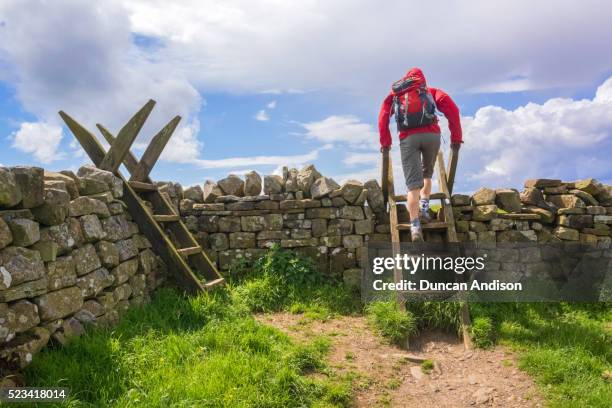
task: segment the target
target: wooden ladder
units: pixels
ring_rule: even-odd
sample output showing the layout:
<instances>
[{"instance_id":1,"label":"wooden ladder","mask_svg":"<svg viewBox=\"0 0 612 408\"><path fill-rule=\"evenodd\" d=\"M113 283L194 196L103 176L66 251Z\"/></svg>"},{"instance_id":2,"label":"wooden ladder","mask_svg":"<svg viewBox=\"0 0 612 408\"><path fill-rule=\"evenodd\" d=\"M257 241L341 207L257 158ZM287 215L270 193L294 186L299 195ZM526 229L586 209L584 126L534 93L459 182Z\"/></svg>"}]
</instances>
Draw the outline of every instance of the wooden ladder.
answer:
<instances>
[{"instance_id":1,"label":"wooden ladder","mask_svg":"<svg viewBox=\"0 0 612 408\"><path fill-rule=\"evenodd\" d=\"M431 193L430 200L440 200L441 206L437 220L422 225L423 231L430 231L437 230L446 232L446 241L453 244L458 242L451 197L458 160L458 151L451 148L448 171L445 168L444 158L442 152L438 152L436 164L440 192ZM401 253L402 236L401 231L410 231L411 223L399 223L397 206L398 202L407 202L407 195L395 195L392 161L388 150L384 150L382 157L382 188L386 205L388 202L392 251L394 257ZM460 318L463 341L466 349L472 349L471 330L471 320L467 301L460 301ZM394 268L394 282L400 282L403 278L402 270ZM406 302L403 292L398 292L397 300L401 307L405 307ZM431 291L410 291L415 294L429 294Z\"/></svg>"},{"instance_id":2,"label":"wooden ladder","mask_svg":"<svg viewBox=\"0 0 612 408\"><path fill-rule=\"evenodd\" d=\"M177 116L155 135L139 162L129 150L144 123L155 105L155 101L149 100L126 124L115 137L99 123L97 126L110 146L108 153L94 135L63 111L58 112L92 161L98 168L112 172L123 181L123 200L134 220L150 242L156 252L163 259L179 285L191 294L197 294L224 283L223 279L217 269L191 234L172 205L151 180L149 174L178 124L181 118ZM118 169L123 163L131 175L129 180L125 179ZM145 200L151 204L152 211L145 205Z\"/></svg>"}]
</instances>

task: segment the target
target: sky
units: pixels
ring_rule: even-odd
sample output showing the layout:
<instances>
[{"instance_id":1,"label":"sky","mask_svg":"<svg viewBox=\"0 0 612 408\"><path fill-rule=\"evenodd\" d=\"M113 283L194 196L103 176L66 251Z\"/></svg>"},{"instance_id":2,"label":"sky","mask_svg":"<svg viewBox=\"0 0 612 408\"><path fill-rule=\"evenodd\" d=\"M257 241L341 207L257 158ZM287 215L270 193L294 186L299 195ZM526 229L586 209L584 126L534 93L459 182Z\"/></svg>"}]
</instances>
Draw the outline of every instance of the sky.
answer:
<instances>
[{"instance_id":1,"label":"sky","mask_svg":"<svg viewBox=\"0 0 612 408\"><path fill-rule=\"evenodd\" d=\"M612 185L612 52L607 52L612 34L612 2L584 0L577 9L575 2L503 0L493 2L449 0L445 2L349 0L229 0L225 1L187 0L172 2L157 0L1 0L0 5L0 165L37 165L51 170L76 169L90 161L56 113L62 109L102 139L94 125L100 122L116 134L129 118L151 98L158 102L132 148L139 157L154 134L176 115L183 117L152 174L153 179L178 181L187 186L255 170L262 174L279 174L284 166L300 167L312 163L325 175L338 180L380 178L380 159L377 122L378 110L392 83L414 65L422 68L430 85L447 91L461 109L464 139L454 191L472 192L480 186L521 188L527 178L558 178L569 180L591 177ZM391 122L394 143L392 151L397 190L403 190L397 135ZM445 121L441 119L445 153L450 143Z\"/></svg>"}]
</instances>

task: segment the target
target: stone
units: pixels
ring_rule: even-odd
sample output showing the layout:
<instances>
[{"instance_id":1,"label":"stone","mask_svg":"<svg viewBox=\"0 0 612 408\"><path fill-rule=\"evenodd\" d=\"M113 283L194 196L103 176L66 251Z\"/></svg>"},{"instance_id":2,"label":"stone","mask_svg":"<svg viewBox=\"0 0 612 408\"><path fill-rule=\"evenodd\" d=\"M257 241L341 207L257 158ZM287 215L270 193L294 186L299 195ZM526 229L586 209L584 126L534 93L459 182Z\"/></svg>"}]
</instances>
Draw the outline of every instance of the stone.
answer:
<instances>
[{"instance_id":1,"label":"stone","mask_svg":"<svg viewBox=\"0 0 612 408\"><path fill-rule=\"evenodd\" d=\"M522 205L521 204L520 196L517 190L511 189L496 189L495 192L495 204L500 208L508 212L513 213L520 213Z\"/></svg>"},{"instance_id":2,"label":"stone","mask_svg":"<svg viewBox=\"0 0 612 408\"><path fill-rule=\"evenodd\" d=\"M234 249L239 248L256 248L256 241L255 234L250 232L234 232L229 234L229 240L230 248Z\"/></svg>"},{"instance_id":3,"label":"stone","mask_svg":"<svg viewBox=\"0 0 612 408\"><path fill-rule=\"evenodd\" d=\"M292 230L291 231L290 238L293 239L304 239L311 238L312 234L311 230L299 229L294 229Z\"/></svg>"},{"instance_id":4,"label":"stone","mask_svg":"<svg viewBox=\"0 0 612 408\"><path fill-rule=\"evenodd\" d=\"M365 218L364 213L362 207L354 206L345 206L339 209L339 218L341 218L353 220L362 220Z\"/></svg>"},{"instance_id":5,"label":"stone","mask_svg":"<svg viewBox=\"0 0 612 408\"><path fill-rule=\"evenodd\" d=\"M140 253L138 259L138 264L142 272L146 274L150 274L154 272L157 267L157 259L155 255L151 249L146 249ZM126 261L129 262L131 261Z\"/></svg>"},{"instance_id":6,"label":"stone","mask_svg":"<svg viewBox=\"0 0 612 408\"><path fill-rule=\"evenodd\" d=\"M528 230L524 230L518 231L522 234L530 241L535 242L537 242L538 238L536 231L532 229L526 229Z\"/></svg>"},{"instance_id":7,"label":"stone","mask_svg":"<svg viewBox=\"0 0 612 408\"><path fill-rule=\"evenodd\" d=\"M487 231L487 226L484 222L476 221L468 221L469 225L469 230L470 230L477 233Z\"/></svg>"},{"instance_id":8,"label":"stone","mask_svg":"<svg viewBox=\"0 0 612 408\"><path fill-rule=\"evenodd\" d=\"M81 291L81 295L83 298L87 298L98 295L106 288L112 285L115 281L115 277L109 273L108 269L101 267L92 272L77 278L76 285Z\"/></svg>"},{"instance_id":9,"label":"stone","mask_svg":"<svg viewBox=\"0 0 612 408\"><path fill-rule=\"evenodd\" d=\"M546 196L546 199L554 205L559 208L584 208L585 206L584 202L576 196L572 194L564 194L562 195L554 195Z\"/></svg>"},{"instance_id":10,"label":"stone","mask_svg":"<svg viewBox=\"0 0 612 408\"><path fill-rule=\"evenodd\" d=\"M90 242L82 247L73 250L71 254L74 260L76 269L77 275L81 276L101 267L101 263L94 246Z\"/></svg>"},{"instance_id":11,"label":"stone","mask_svg":"<svg viewBox=\"0 0 612 408\"><path fill-rule=\"evenodd\" d=\"M307 238L305 239L285 239L281 240L281 247L286 248L305 247L318 245L318 239L316 238Z\"/></svg>"},{"instance_id":12,"label":"stone","mask_svg":"<svg viewBox=\"0 0 612 408\"><path fill-rule=\"evenodd\" d=\"M61 181L64 183L66 190L69 194L72 199L76 199L79 195L79 190L78 186L81 182L79 178L73 173L69 171L64 171L60 173L51 172L44 170L44 179L45 183L48 181Z\"/></svg>"},{"instance_id":13,"label":"stone","mask_svg":"<svg viewBox=\"0 0 612 408\"><path fill-rule=\"evenodd\" d=\"M241 217L241 227L242 231L249 232L255 232L263 230L265 227L264 217L261 215L256 215L254 216L245 216Z\"/></svg>"},{"instance_id":14,"label":"stone","mask_svg":"<svg viewBox=\"0 0 612 408\"><path fill-rule=\"evenodd\" d=\"M217 184L219 188L220 188L224 195L233 195L239 197L244 197L245 188L245 182L238 176L234 174L231 174L225 178L218 181Z\"/></svg>"},{"instance_id":15,"label":"stone","mask_svg":"<svg viewBox=\"0 0 612 408\"><path fill-rule=\"evenodd\" d=\"M214 203L217 198L223 195L223 193L216 183L208 179L203 186L203 203Z\"/></svg>"},{"instance_id":16,"label":"stone","mask_svg":"<svg viewBox=\"0 0 612 408\"><path fill-rule=\"evenodd\" d=\"M355 203L364 190L364 185L360 181L354 180L348 180L341 186L340 193L342 197L346 202L351 204Z\"/></svg>"},{"instance_id":17,"label":"stone","mask_svg":"<svg viewBox=\"0 0 612 408\"><path fill-rule=\"evenodd\" d=\"M344 270L342 276L344 284L349 287L360 290L361 288L363 270L359 268L352 268Z\"/></svg>"},{"instance_id":18,"label":"stone","mask_svg":"<svg viewBox=\"0 0 612 408\"><path fill-rule=\"evenodd\" d=\"M593 196L600 194L603 189L603 185L596 180L591 178L585 179L574 182L574 189L581 190Z\"/></svg>"},{"instance_id":19,"label":"stone","mask_svg":"<svg viewBox=\"0 0 612 408\"><path fill-rule=\"evenodd\" d=\"M316 169L314 165L307 165L300 170L297 174L297 181L298 191L304 191L305 197L309 197L311 187L316 180L322 177L322 176Z\"/></svg>"},{"instance_id":20,"label":"stone","mask_svg":"<svg viewBox=\"0 0 612 408\"><path fill-rule=\"evenodd\" d=\"M284 181L282 177L278 175L265 175L264 178L264 188L263 186L264 194L268 195L273 194L278 194L282 193L284 185Z\"/></svg>"},{"instance_id":21,"label":"stone","mask_svg":"<svg viewBox=\"0 0 612 408\"><path fill-rule=\"evenodd\" d=\"M224 233L212 233L214 234L210 234L209 238L210 248L214 250L219 251L227 250L229 247L229 243L227 235Z\"/></svg>"},{"instance_id":22,"label":"stone","mask_svg":"<svg viewBox=\"0 0 612 408\"><path fill-rule=\"evenodd\" d=\"M102 315L106 312L105 311L104 307L96 300L95 300L89 299L91 300L86 300L83 304L82 309L79 311L86 311L90 313L94 316L97 317Z\"/></svg>"},{"instance_id":23,"label":"stone","mask_svg":"<svg viewBox=\"0 0 612 408\"><path fill-rule=\"evenodd\" d=\"M30 331L22 333L5 345L0 351L0 360L4 361L7 365L23 369L31 363L34 354L37 354L48 343L50 335L48 330L42 327L33 327Z\"/></svg>"},{"instance_id":24,"label":"stone","mask_svg":"<svg viewBox=\"0 0 612 408\"><path fill-rule=\"evenodd\" d=\"M257 196L261 194L262 188L262 178L256 171L250 171L245 174L244 194L247 196Z\"/></svg>"},{"instance_id":25,"label":"stone","mask_svg":"<svg viewBox=\"0 0 612 408\"><path fill-rule=\"evenodd\" d=\"M363 220L358 220L354 222L355 234L361 234L359 235L369 234L374 232L375 223L373 219L367 219Z\"/></svg>"},{"instance_id":26,"label":"stone","mask_svg":"<svg viewBox=\"0 0 612 408\"><path fill-rule=\"evenodd\" d=\"M129 278L129 284L132 288L132 295L135 296L140 296L144 295L146 287L146 276L143 274L136 274Z\"/></svg>"},{"instance_id":27,"label":"stone","mask_svg":"<svg viewBox=\"0 0 612 408\"><path fill-rule=\"evenodd\" d=\"M13 245L25 247L32 245L40 239L40 232L38 223L29 219L23 218L16 218L10 220L8 224L12 233L13 241Z\"/></svg>"},{"instance_id":28,"label":"stone","mask_svg":"<svg viewBox=\"0 0 612 408\"><path fill-rule=\"evenodd\" d=\"M327 247L338 247L342 245L342 237L341 235L338 235L334 236L324 236L320 238L320 240L321 244Z\"/></svg>"},{"instance_id":29,"label":"stone","mask_svg":"<svg viewBox=\"0 0 612 408\"><path fill-rule=\"evenodd\" d=\"M40 317L43 322L65 317L75 312L80 309L83 303L80 288L72 286L72 287L62 289L42 295L34 299L34 301L38 307Z\"/></svg>"},{"instance_id":30,"label":"stone","mask_svg":"<svg viewBox=\"0 0 612 408\"><path fill-rule=\"evenodd\" d=\"M526 212L540 215L540 221L544 222L545 223L553 223L555 219L555 214L552 212L546 209L538 207L533 206L529 206L525 208Z\"/></svg>"},{"instance_id":31,"label":"stone","mask_svg":"<svg viewBox=\"0 0 612 408\"><path fill-rule=\"evenodd\" d=\"M469 195L461 194L453 194L451 198L451 202L453 206L470 206L471 204L471 199Z\"/></svg>"},{"instance_id":32,"label":"stone","mask_svg":"<svg viewBox=\"0 0 612 408\"><path fill-rule=\"evenodd\" d=\"M88 193L81 193L85 195L106 191L111 191L113 197L118 198L122 197L123 193L123 182L111 172L100 169L92 165L86 165L79 168L76 175L86 180L95 180L106 184L107 188L100 191L93 191Z\"/></svg>"},{"instance_id":33,"label":"stone","mask_svg":"<svg viewBox=\"0 0 612 408\"><path fill-rule=\"evenodd\" d=\"M363 237L360 235L344 235L342 238L342 243L345 248L350 249L355 249L359 247L363 246Z\"/></svg>"},{"instance_id":34,"label":"stone","mask_svg":"<svg viewBox=\"0 0 612 408\"><path fill-rule=\"evenodd\" d=\"M12 233L10 228L3 218L0 218L0 250L4 248L10 244L13 240Z\"/></svg>"},{"instance_id":35,"label":"stone","mask_svg":"<svg viewBox=\"0 0 612 408\"><path fill-rule=\"evenodd\" d=\"M79 195L96 195L109 192L109 187L104 181L95 179L88 177L84 177L80 178L81 183L78 185L79 189Z\"/></svg>"},{"instance_id":36,"label":"stone","mask_svg":"<svg viewBox=\"0 0 612 408\"><path fill-rule=\"evenodd\" d=\"M104 230L97 216L93 214L85 215L79 218L81 226L81 230L84 238L86 242L95 242L105 238L107 234Z\"/></svg>"},{"instance_id":37,"label":"stone","mask_svg":"<svg viewBox=\"0 0 612 408\"><path fill-rule=\"evenodd\" d=\"M477 241L480 243L489 243L496 242L496 232L492 231L479 231L481 232L477 232Z\"/></svg>"},{"instance_id":38,"label":"stone","mask_svg":"<svg viewBox=\"0 0 612 408\"><path fill-rule=\"evenodd\" d=\"M314 199L319 199L327 196L334 190L340 187L333 179L325 177L320 177L313 182L310 188L310 196Z\"/></svg>"},{"instance_id":39,"label":"stone","mask_svg":"<svg viewBox=\"0 0 612 408\"><path fill-rule=\"evenodd\" d=\"M475 221L487 221L491 220L496 217L497 211L497 205L479 205L474 207L472 218Z\"/></svg>"},{"instance_id":40,"label":"stone","mask_svg":"<svg viewBox=\"0 0 612 408\"><path fill-rule=\"evenodd\" d=\"M16 206L22 199L22 194L19 186L15 177L13 173L10 169L0 166L0 208L8 208Z\"/></svg>"},{"instance_id":41,"label":"stone","mask_svg":"<svg viewBox=\"0 0 612 408\"><path fill-rule=\"evenodd\" d=\"M597 235L584 233L580 233L579 237L579 241L582 243L589 245L597 245L598 241L598 239Z\"/></svg>"},{"instance_id":42,"label":"stone","mask_svg":"<svg viewBox=\"0 0 612 408\"><path fill-rule=\"evenodd\" d=\"M337 218L338 214L338 209L331 207L324 207L320 208L314 208L306 209L305 216L308 219L320 218L325 219L332 219Z\"/></svg>"},{"instance_id":43,"label":"stone","mask_svg":"<svg viewBox=\"0 0 612 408\"><path fill-rule=\"evenodd\" d=\"M292 168L283 172L284 187L284 191L288 193L296 192L299 190L297 177L298 173L298 169ZM284 170L287 168L285 166Z\"/></svg>"},{"instance_id":44,"label":"stone","mask_svg":"<svg viewBox=\"0 0 612 408\"><path fill-rule=\"evenodd\" d=\"M130 239L121 240L116 242L115 245L118 251L119 258L120 262L136 257L139 253L135 243L134 243L133 239L129 238Z\"/></svg>"},{"instance_id":45,"label":"stone","mask_svg":"<svg viewBox=\"0 0 612 408\"><path fill-rule=\"evenodd\" d=\"M31 209L32 212L36 219L43 224L51 226L62 224L68 215L68 205L70 201L70 195L65 191L57 189L45 189L44 193L45 201L42 205Z\"/></svg>"},{"instance_id":46,"label":"stone","mask_svg":"<svg viewBox=\"0 0 612 408\"><path fill-rule=\"evenodd\" d=\"M368 191L367 202L369 207L375 212L379 212L385 210L384 198L382 190L376 179L372 179L365 182L364 186Z\"/></svg>"},{"instance_id":47,"label":"stone","mask_svg":"<svg viewBox=\"0 0 612 408\"><path fill-rule=\"evenodd\" d=\"M47 263L47 278L49 291L54 291L66 287L73 286L76 282L76 270L74 261L71 255L59 257L53 262Z\"/></svg>"},{"instance_id":48,"label":"stone","mask_svg":"<svg viewBox=\"0 0 612 408\"><path fill-rule=\"evenodd\" d=\"M571 228L569 228L562 226L557 226L553 231L554 236L555 236L563 240L578 241L579 239L579 231Z\"/></svg>"},{"instance_id":49,"label":"stone","mask_svg":"<svg viewBox=\"0 0 612 408\"><path fill-rule=\"evenodd\" d=\"M114 284L118 285L122 284L128 280L129 278L137 273L139 267L139 263L149 263L152 261L149 259L145 259L141 258L133 258L123 262L111 270L111 274L114 278ZM145 265L142 272L149 273L152 268L150 265Z\"/></svg>"},{"instance_id":50,"label":"stone","mask_svg":"<svg viewBox=\"0 0 612 408\"><path fill-rule=\"evenodd\" d=\"M481 187L480 189L475 192L472 196L472 201L473 205L477 206L484 205L490 205L495 204L495 200L496 196L495 190L490 189L485 187Z\"/></svg>"},{"instance_id":51,"label":"stone","mask_svg":"<svg viewBox=\"0 0 612 408\"><path fill-rule=\"evenodd\" d=\"M85 334L85 329L80 321L75 317L71 317L71 318L64 320L60 328L52 334L53 340L60 344L65 346L73 339L81 336ZM95 320L95 317L92 318Z\"/></svg>"},{"instance_id":52,"label":"stone","mask_svg":"<svg viewBox=\"0 0 612 408\"><path fill-rule=\"evenodd\" d=\"M116 241L129 238L131 236L130 229L129 225L126 218L124 214L112 216L101 220L102 228L107 233L105 239L112 241Z\"/></svg>"},{"instance_id":53,"label":"stone","mask_svg":"<svg viewBox=\"0 0 612 408\"><path fill-rule=\"evenodd\" d=\"M241 229L241 217L223 217L218 219L218 228L219 232L239 232ZM210 232L217 232L216 231L207 231Z\"/></svg>"},{"instance_id":54,"label":"stone","mask_svg":"<svg viewBox=\"0 0 612 408\"><path fill-rule=\"evenodd\" d=\"M522 235L522 231L510 230L506 230L497 233L497 242L527 242L531 240L523 234Z\"/></svg>"},{"instance_id":55,"label":"stone","mask_svg":"<svg viewBox=\"0 0 612 408\"><path fill-rule=\"evenodd\" d=\"M596 223L600 223L610 225L612 225L612 215L595 215L594 218L594 222Z\"/></svg>"},{"instance_id":56,"label":"stone","mask_svg":"<svg viewBox=\"0 0 612 408\"><path fill-rule=\"evenodd\" d=\"M570 190L568 193L573 194L581 199L586 203L592 206L598 206L599 202L590 194L584 191L580 190Z\"/></svg>"},{"instance_id":57,"label":"stone","mask_svg":"<svg viewBox=\"0 0 612 408\"><path fill-rule=\"evenodd\" d=\"M545 200L541 190L537 188L525 188L520 194L520 199L523 204L528 205L549 209L549 207Z\"/></svg>"},{"instance_id":58,"label":"stone","mask_svg":"<svg viewBox=\"0 0 612 408\"><path fill-rule=\"evenodd\" d=\"M27 331L40 323L37 306L29 301L27 300L19 300L10 304L2 303L0 305L0 343L10 341L16 334Z\"/></svg>"},{"instance_id":59,"label":"stone","mask_svg":"<svg viewBox=\"0 0 612 408\"><path fill-rule=\"evenodd\" d=\"M606 215L606 208L602 206L587 206L586 211L587 214L592 215Z\"/></svg>"},{"instance_id":60,"label":"stone","mask_svg":"<svg viewBox=\"0 0 612 408\"><path fill-rule=\"evenodd\" d=\"M109 207L102 201L89 197L82 196L75 199L70 202L69 209L69 215L72 217L77 217L85 215L94 214L98 215L101 217L110 217Z\"/></svg>"},{"instance_id":61,"label":"stone","mask_svg":"<svg viewBox=\"0 0 612 408\"><path fill-rule=\"evenodd\" d=\"M556 187L562 185L562 181L558 179L531 179L526 181L525 182L524 184L525 188L535 188Z\"/></svg>"},{"instance_id":62,"label":"stone","mask_svg":"<svg viewBox=\"0 0 612 408\"><path fill-rule=\"evenodd\" d=\"M42 205L44 202L44 171L41 167L21 166L11 167L11 171L21 192L22 198L22 208L33 208Z\"/></svg>"},{"instance_id":63,"label":"stone","mask_svg":"<svg viewBox=\"0 0 612 408\"><path fill-rule=\"evenodd\" d=\"M559 225L576 229L590 228L593 227L593 216L589 215L561 215L558 220L558 225Z\"/></svg>"},{"instance_id":64,"label":"stone","mask_svg":"<svg viewBox=\"0 0 612 408\"><path fill-rule=\"evenodd\" d=\"M353 223L351 220L343 219L334 219L329 221L328 226L327 234L331 236L336 235L347 235L352 233L353 229Z\"/></svg>"},{"instance_id":65,"label":"stone","mask_svg":"<svg viewBox=\"0 0 612 408\"><path fill-rule=\"evenodd\" d=\"M39 240L31 246L31 249L38 251L40 254L42 262L46 262L55 261L58 253L59 246L56 242L46 240L46 241Z\"/></svg>"},{"instance_id":66,"label":"stone","mask_svg":"<svg viewBox=\"0 0 612 408\"><path fill-rule=\"evenodd\" d=\"M58 255L64 254L70 251L77 243L77 241L82 235L82 231L76 231L72 228L71 223L68 221L58 225L40 229L41 241L54 241L58 246ZM79 226L80 230L80 224L76 221Z\"/></svg>"},{"instance_id":67,"label":"stone","mask_svg":"<svg viewBox=\"0 0 612 408\"><path fill-rule=\"evenodd\" d=\"M321 207L321 200L303 199L297 200L285 200L280 202L280 210L288 210L303 209Z\"/></svg>"},{"instance_id":68,"label":"stone","mask_svg":"<svg viewBox=\"0 0 612 408\"><path fill-rule=\"evenodd\" d=\"M0 251L0 290L7 289L18 285L22 283L39 279L45 275L44 265L38 252L24 248L11 246Z\"/></svg>"},{"instance_id":69,"label":"stone","mask_svg":"<svg viewBox=\"0 0 612 408\"><path fill-rule=\"evenodd\" d=\"M196 203L203 203L203 191L201 187L199 185L195 185L188 188L184 190L183 194L183 198L191 200Z\"/></svg>"}]
</instances>

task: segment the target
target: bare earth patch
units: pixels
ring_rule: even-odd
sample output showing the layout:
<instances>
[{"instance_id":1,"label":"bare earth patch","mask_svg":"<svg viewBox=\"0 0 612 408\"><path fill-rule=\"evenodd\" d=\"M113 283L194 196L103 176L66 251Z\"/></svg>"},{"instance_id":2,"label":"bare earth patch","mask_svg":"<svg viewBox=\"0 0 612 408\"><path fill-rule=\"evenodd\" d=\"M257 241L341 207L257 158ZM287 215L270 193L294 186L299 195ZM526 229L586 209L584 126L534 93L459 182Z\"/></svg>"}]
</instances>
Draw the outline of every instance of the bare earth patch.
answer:
<instances>
[{"instance_id":1,"label":"bare earth patch","mask_svg":"<svg viewBox=\"0 0 612 408\"><path fill-rule=\"evenodd\" d=\"M258 315L257 320L282 330L298 341L309 341L315 336L326 336L332 341L332 348L328 361L329 365L337 374L354 376L355 380L355 407L458 407L481 406L506 407L539 407L543 405L532 379L517 368L515 355L499 346L489 350L464 351L463 345L457 337L443 333L425 333L410 343L410 352L389 344L368 327L366 319L361 316L341 316L326 321L312 320L300 315L285 313ZM434 361L434 368L427 373L423 372L420 363L409 361L414 357Z\"/></svg>"}]
</instances>

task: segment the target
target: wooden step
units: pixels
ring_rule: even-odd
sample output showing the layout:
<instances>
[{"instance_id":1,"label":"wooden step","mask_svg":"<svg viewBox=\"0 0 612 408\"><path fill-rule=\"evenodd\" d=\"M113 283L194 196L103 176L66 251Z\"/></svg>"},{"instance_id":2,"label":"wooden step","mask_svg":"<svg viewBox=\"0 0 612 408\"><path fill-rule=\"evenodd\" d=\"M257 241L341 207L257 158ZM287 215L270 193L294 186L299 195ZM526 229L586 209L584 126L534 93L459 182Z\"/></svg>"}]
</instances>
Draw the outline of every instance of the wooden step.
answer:
<instances>
[{"instance_id":1,"label":"wooden step","mask_svg":"<svg viewBox=\"0 0 612 408\"><path fill-rule=\"evenodd\" d=\"M225 282L224 278L219 278L214 280L205 282L204 285L204 286L206 289L210 289L218 285L221 285L225 283Z\"/></svg>"},{"instance_id":2,"label":"wooden step","mask_svg":"<svg viewBox=\"0 0 612 408\"><path fill-rule=\"evenodd\" d=\"M441 192L435 192L437 193L432 193L430 196L430 200L436 200L443 199L447 198L445 194ZM406 202L407 200L407 195L394 195L393 198L395 202Z\"/></svg>"},{"instance_id":3,"label":"wooden step","mask_svg":"<svg viewBox=\"0 0 612 408\"><path fill-rule=\"evenodd\" d=\"M153 184L137 181L129 181L128 184L137 192L148 192L157 191L157 186Z\"/></svg>"},{"instance_id":4,"label":"wooden step","mask_svg":"<svg viewBox=\"0 0 612 408\"><path fill-rule=\"evenodd\" d=\"M200 246L196 246L192 247L177 249L178 253L183 256L187 256L196 254L201 252L202 250Z\"/></svg>"},{"instance_id":5,"label":"wooden step","mask_svg":"<svg viewBox=\"0 0 612 408\"><path fill-rule=\"evenodd\" d=\"M434 230L445 229L449 226L447 222L435 221L431 221L433 222L423 223L421 225L423 230ZM408 223L400 223L402 224L397 224L397 229L401 231L402 230L410 230L412 224Z\"/></svg>"},{"instance_id":6,"label":"wooden step","mask_svg":"<svg viewBox=\"0 0 612 408\"><path fill-rule=\"evenodd\" d=\"M176 222L180 221L180 217L177 215L153 215L153 218L158 222Z\"/></svg>"}]
</instances>

